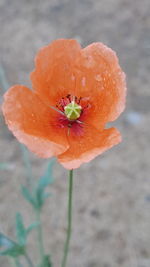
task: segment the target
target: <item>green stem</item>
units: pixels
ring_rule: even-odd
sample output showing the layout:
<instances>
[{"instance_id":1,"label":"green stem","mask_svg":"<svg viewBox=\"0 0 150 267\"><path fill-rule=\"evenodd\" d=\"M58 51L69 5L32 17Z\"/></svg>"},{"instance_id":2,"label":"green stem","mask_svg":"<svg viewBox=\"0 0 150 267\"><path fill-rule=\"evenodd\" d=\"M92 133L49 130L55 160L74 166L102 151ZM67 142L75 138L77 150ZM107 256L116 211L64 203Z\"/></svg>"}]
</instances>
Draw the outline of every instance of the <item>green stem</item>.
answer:
<instances>
[{"instance_id":1,"label":"green stem","mask_svg":"<svg viewBox=\"0 0 150 267\"><path fill-rule=\"evenodd\" d=\"M30 258L26 252L24 255L24 256L29 266L30 267L34 267L34 266Z\"/></svg>"},{"instance_id":2,"label":"green stem","mask_svg":"<svg viewBox=\"0 0 150 267\"><path fill-rule=\"evenodd\" d=\"M68 254L69 250L70 241L72 228L72 201L73 185L73 170L70 170L69 173L69 189L68 206L68 218L67 235L66 240L64 248L64 253L61 267L66 267Z\"/></svg>"},{"instance_id":3,"label":"green stem","mask_svg":"<svg viewBox=\"0 0 150 267\"><path fill-rule=\"evenodd\" d=\"M36 219L38 223L39 221L39 224L37 228L38 242L38 247L40 258L41 263L40 261L41 264L44 258L44 254L45 256L44 251L44 245L43 241L42 226L40 213L40 209L36 209Z\"/></svg>"}]
</instances>

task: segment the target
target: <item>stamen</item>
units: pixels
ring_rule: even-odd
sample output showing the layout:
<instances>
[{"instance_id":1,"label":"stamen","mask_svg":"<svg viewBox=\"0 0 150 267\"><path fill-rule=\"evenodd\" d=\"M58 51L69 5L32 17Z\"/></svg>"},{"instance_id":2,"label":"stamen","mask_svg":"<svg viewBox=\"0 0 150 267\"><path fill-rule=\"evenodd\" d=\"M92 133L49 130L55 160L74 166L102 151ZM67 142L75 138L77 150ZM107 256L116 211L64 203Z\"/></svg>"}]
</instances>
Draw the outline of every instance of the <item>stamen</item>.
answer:
<instances>
[{"instance_id":1,"label":"stamen","mask_svg":"<svg viewBox=\"0 0 150 267\"><path fill-rule=\"evenodd\" d=\"M49 107L58 112L59 112L59 113L64 115L64 114L61 110L56 108L57 107L51 106Z\"/></svg>"}]
</instances>

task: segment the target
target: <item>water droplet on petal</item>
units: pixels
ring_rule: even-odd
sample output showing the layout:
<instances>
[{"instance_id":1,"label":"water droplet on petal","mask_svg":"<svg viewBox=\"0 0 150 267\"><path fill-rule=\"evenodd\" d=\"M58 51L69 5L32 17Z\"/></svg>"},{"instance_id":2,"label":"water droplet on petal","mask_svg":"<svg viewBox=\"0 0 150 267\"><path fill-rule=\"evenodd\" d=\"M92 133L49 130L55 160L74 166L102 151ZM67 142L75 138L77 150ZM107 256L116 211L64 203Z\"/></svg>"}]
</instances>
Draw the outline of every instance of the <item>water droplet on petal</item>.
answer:
<instances>
[{"instance_id":1,"label":"water droplet on petal","mask_svg":"<svg viewBox=\"0 0 150 267\"><path fill-rule=\"evenodd\" d=\"M85 64L84 65L88 68L93 68L95 65L95 61L92 56L86 56L85 59Z\"/></svg>"},{"instance_id":2,"label":"water droplet on petal","mask_svg":"<svg viewBox=\"0 0 150 267\"><path fill-rule=\"evenodd\" d=\"M86 82L86 78L84 77L83 77L81 82L83 87L85 86Z\"/></svg>"},{"instance_id":3,"label":"water droplet on petal","mask_svg":"<svg viewBox=\"0 0 150 267\"><path fill-rule=\"evenodd\" d=\"M101 81L102 79L100 74L97 74L95 77L95 78L97 81Z\"/></svg>"}]
</instances>

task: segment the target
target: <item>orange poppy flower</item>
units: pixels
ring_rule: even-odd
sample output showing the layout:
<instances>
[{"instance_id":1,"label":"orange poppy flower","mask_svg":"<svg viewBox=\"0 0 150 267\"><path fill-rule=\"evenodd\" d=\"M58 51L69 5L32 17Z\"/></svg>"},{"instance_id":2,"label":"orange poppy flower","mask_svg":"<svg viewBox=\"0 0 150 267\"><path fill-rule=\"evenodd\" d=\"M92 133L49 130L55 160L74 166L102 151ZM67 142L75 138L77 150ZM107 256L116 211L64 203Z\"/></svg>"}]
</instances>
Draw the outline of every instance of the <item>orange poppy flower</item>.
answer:
<instances>
[{"instance_id":1,"label":"orange poppy flower","mask_svg":"<svg viewBox=\"0 0 150 267\"><path fill-rule=\"evenodd\" d=\"M63 39L54 41L49 45L41 49L36 56L35 65L35 69L31 74L33 90L21 85L16 85L12 87L6 92L2 109L9 128L21 143L25 144L29 149L41 157L46 158L56 156L61 164L68 169L73 169L78 167L83 163L91 160L106 150L117 144L121 141L121 136L117 129L113 128L106 129L106 123L113 121L117 118L124 109L126 93L125 75L120 68L116 54L112 50L101 43L94 43L81 50L80 45L74 40L66 40Z\"/></svg>"}]
</instances>

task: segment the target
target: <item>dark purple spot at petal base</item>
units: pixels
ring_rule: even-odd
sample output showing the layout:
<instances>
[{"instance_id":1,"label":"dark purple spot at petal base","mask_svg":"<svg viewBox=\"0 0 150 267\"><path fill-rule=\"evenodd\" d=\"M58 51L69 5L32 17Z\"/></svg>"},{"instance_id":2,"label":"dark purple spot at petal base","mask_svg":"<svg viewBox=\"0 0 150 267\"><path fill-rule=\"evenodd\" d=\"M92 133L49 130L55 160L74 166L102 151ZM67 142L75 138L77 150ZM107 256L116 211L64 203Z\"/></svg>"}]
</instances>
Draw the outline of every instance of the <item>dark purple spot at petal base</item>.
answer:
<instances>
[{"instance_id":1,"label":"dark purple spot at petal base","mask_svg":"<svg viewBox=\"0 0 150 267\"><path fill-rule=\"evenodd\" d=\"M82 136L84 134L83 123L77 120L73 121L67 119L66 116L61 115L59 114L58 120L58 124L57 124L59 128L66 128L69 135L70 134L76 136Z\"/></svg>"}]
</instances>

